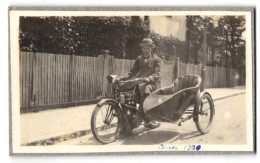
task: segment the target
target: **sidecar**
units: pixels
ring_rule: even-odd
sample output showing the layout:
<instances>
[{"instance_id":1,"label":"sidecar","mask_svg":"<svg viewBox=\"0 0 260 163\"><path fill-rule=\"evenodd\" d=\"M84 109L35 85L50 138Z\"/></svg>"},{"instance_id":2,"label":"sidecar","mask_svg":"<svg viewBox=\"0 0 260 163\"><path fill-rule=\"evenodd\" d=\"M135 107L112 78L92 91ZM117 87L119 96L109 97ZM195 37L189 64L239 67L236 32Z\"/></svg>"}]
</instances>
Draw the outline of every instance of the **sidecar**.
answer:
<instances>
[{"instance_id":1,"label":"sidecar","mask_svg":"<svg viewBox=\"0 0 260 163\"><path fill-rule=\"evenodd\" d=\"M171 86L158 89L148 96L145 100L143 105L144 111L149 118L153 120L164 122L175 122L181 120L180 122L183 122L189 119L193 118L194 122L195 122L198 129L201 133L207 133L213 119L213 116L215 113L213 101L210 94L207 92L200 92L200 88L202 80L200 76L196 75L183 75L174 80L173 84ZM184 114L188 114L187 118L182 118Z\"/></svg>"}]
</instances>

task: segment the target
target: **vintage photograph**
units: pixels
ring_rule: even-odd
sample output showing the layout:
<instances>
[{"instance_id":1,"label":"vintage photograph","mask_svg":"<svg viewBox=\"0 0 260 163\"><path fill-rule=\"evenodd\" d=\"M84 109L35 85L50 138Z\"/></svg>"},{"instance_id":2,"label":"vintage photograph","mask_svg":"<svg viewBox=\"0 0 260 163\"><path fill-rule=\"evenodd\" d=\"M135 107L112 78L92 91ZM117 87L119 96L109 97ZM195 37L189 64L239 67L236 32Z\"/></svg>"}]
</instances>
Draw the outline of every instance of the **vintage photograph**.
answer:
<instances>
[{"instance_id":1,"label":"vintage photograph","mask_svg":"<svg viewBox=\"0 0 260 163\"><path fill-rule=\"evenodd\" d=\"M172 9L157 8L87 8L83 9L49 8L11 8L9 9L10 83L10 154L60 154L64 153L97 154L107 153L140 154L152 154L220 152L242 152L255 153L255 111L254 96L255 92L254 79L255 56L254 43L254 8L200 8Z\"/></svg>"}]
</instances>

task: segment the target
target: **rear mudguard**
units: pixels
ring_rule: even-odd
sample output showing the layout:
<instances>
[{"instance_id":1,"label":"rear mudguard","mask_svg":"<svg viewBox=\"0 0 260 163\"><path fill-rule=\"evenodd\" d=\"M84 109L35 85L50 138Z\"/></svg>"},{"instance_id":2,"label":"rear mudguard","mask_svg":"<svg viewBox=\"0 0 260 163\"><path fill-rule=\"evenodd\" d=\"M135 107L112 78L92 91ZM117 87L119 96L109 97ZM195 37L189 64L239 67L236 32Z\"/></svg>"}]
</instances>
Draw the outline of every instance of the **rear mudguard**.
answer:
<instances>
[{"instance_id":1,"label":"rear mudguard","mask_svg":"<svg viewBox=\"0 0 260 163\"><path fill-rule=\"evenodd\" d=\"M198 113L198 108L200 104L201 99L204 94L206 94L210 96L213 102L213 108L214 108L214 103L214 102L211 95L210 94L210 93L203 91L204 92L200 92L197 96L195 101L194 110L194 114L193 112L194 118L193 117L194 122L197 122L198 121L198 117L196 116ZM213 110L213 115L215 115L215 109L214 109Z\"/></svg>"}]
</instances>

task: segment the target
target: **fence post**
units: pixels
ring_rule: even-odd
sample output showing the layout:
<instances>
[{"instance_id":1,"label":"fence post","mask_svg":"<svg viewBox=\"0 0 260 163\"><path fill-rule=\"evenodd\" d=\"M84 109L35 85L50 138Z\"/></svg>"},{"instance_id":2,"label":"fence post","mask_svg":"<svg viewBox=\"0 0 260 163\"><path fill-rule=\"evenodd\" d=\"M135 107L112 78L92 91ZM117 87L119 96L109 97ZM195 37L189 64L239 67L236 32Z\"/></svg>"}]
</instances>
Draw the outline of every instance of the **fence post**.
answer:
<instances>
[{"instance_id":1,"label":"fence post","mask_svg":"<svg viewBox=\"0 0 260 163\"><path fill-rule=\"evenodd\" d=\"M202 79L201 86L200 90L203 91L204 91L205 85L205 77L206 69L206 65L205 67L201 69L201 77Z\"/></svg>"},{"instance_id":2,"label":"fence post","mask_svg":"<svg viewBox=\"0 0 260 163\"><path fill-rule=\"evenodd\" d=\"M180 74L180 58L178 57L175 61L175 66L174 66L176 69L174 78L177 78Z\"/></svg>"},{"instance_id":3,"label":"fence post","mask_svg":"<svg viewBox=\"0 0 260 163\"><path fill-rule=\"evenodd\" d=\"M204 91L205 84L205 80L206 74L205 76L206 70L207 65L206 67L207 53L207 43L206 38L207 34L207 30L208 29L204 28L203 35L202 51L202 60L201 75L202 81L200 89L202 91Z\"/></svg>"},{"instance_id":4,"label":"fence post","mask_svg":"<svg viewBox=\"0 0 260 163\"><path fill-rule=\"evenodd\" d=\"M226 66L226 87L230 87L230 66Z\"/></svg>"},{"instance_id":5,"label":"fence post","mask_svg":"<svg viewBox=\"0 0 260 163\"><path fill-rule=\"evenodd\" d=\"M35 68L34 70L36 63L36 52L33 52L32 55L32 61L31 65L32 64L30 68L31 68L31 76L32 74L31 81L31 99L30 106L32 106L36 105L35 100L36 100L35 97L35 89L34 84L35 86L34 82L35 74Z\"/></svg>"},{"instance_id":6,"label":"fence post","mask_svg":"<svg viewBox=\"0 0 260 163\"><path fill-rule=\"evenodd\" d=\"M243 67L245 66L241 67L241 73L240 77L241 85L245 85L245 79L246 81L245 76L245 67Z\"/></svg>"},{"instance_id":7,"label":"fence post","mask_svg":"<svg viewBox=\"0 0 260 163\"><path fill-rule=\"evenodd\" d=\"M69 62L70 60L69 67L69 102L73 102L72 99L73 101L72 96L73 96L72 91L73 91L72 88L73 87L72 84L73 86L72 82L73 78L72 80L73 77L72 76L74 68L73 63L74 55L70 55L70 58Z\"/></svg>"},{"instance_id":8,"label":"fence post","mask_svg":"<svg viewBox=\"0 0 260 163\"><path fill-rule=\"evenodd\" d=\"M102 96L106 96L107 94L107 82L106 78L109 74L109 57L108 53L105 53L104 56L104 60L103 64L104 62L103 73L103 79L102 84L103 82L102 87Z\"/></svg>"}]
</instances>

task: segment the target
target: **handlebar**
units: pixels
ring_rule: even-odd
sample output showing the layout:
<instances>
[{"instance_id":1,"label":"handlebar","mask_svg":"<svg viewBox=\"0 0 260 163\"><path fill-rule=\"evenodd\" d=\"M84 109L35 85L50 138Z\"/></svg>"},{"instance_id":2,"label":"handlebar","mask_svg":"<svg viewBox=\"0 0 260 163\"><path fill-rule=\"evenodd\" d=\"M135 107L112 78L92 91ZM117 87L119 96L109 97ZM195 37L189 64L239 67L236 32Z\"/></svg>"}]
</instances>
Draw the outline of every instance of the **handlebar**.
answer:
<instances>
[{"instance_id":1,"label":"handlebar","mask_svg":"<svg viewBox=\"0 0 260 163\"><path fill-rule=\"evenodd\" d=\"M107 78L108 82L115 86L119 86L122 90L126 90L131 89L135 86L139 84L141 84L145 83L144 80L144 78L136 78L128 80L124 80L124 78L116 75L111 75L107 76Z\"/></svg>"},{"instance_id":2,"label":"handlebar","mask_svg":"<svg viewBox=\"0 0 260 163\"><path fill-rule=\"evenodd\" d=\"M144 83L144 79L142 78L135 78L137 79L132 79L123 81L119 81L120 83L120 85L130 84L131 85L135 85Z\"/></svg>"},{"instance_id":3,"label":"handlebar","mask_svg":"<svg viewBox=\"0 0 260 163\"><path fill-rule=\"evenodd\" d=\"M137 79L133 79L124 81L120 81L119 84L121 90L129 90L133 89L136 85L145 83L143 82L143 78L135 78Z\"/></svg>"}]
</instances>

